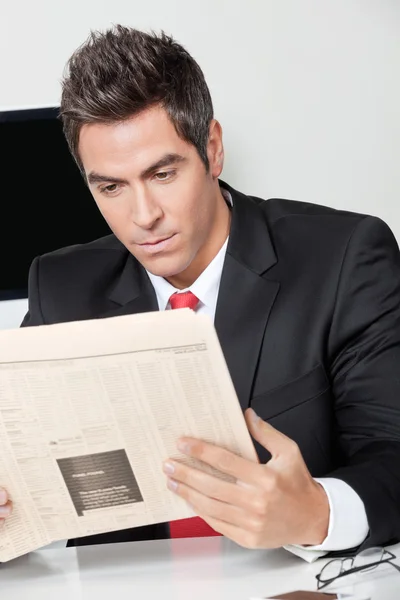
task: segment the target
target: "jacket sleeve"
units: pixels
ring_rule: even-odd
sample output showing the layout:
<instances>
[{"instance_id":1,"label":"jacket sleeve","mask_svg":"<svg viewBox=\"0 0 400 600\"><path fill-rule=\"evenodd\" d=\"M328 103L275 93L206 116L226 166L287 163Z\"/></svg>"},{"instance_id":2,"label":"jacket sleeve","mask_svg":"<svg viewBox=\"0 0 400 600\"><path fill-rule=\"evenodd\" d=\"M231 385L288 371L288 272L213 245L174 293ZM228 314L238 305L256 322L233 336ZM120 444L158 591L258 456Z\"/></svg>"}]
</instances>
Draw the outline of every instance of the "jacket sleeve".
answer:
<instances>
[{"instance_id":1,"label":"jacket sleeve","mask_svg":"<svg viewBox=\"0 0 400 600\"><path fill-rule=\"evenodd\" d=\"M28 278L28 310L21 324L21 327L40 325L45 323L42 313L41 306L39 288L39 257L36 257L33 261L30 268Z\"/></svg>"},{"instance_id":2,"label":"jacket sleeve","mask_svg":"<svg viewBox=\"0 0 400 600\"><path fill-rule=\"evenodd\" d=\"M384 222L374 217L365 217L353 231L342 265L333 318L329 336L330 373L335 400L334 424L337 444L333 451L341 458L339 467L327 476L341 479L353 488L364 502L370 530L369 536L361 548L386 544L400 539L400 251L392 232Z\"/></svg>"}]
</instances>

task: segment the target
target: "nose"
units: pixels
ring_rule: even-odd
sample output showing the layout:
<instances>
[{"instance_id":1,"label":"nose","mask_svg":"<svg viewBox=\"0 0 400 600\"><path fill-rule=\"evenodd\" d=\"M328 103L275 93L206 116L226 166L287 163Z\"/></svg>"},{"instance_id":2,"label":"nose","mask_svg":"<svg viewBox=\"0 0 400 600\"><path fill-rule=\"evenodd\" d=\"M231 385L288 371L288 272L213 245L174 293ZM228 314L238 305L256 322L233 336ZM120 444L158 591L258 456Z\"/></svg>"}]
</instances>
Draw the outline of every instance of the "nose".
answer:
<instances>
[{"instance_id":1,"label":"nose","mask_svg":"<svg viewBox=\"0 0 400 600\"><path fill-rule=\"evenodd\" d=\"M136 193L132 208L131 209L132 219L135 224L142 229L148 230L152 229L156 222L160 219L163 214L162 209L147 190L143 189Z\"/></svg>"}]
</instances>

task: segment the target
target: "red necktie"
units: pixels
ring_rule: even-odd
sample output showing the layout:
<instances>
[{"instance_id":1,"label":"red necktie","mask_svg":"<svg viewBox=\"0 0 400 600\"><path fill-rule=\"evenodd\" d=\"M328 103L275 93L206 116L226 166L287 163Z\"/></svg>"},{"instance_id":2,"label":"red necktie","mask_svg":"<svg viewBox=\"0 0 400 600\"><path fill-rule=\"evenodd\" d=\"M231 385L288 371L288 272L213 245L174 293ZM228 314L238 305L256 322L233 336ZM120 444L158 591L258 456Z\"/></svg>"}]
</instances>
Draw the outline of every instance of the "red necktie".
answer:
<instances>
[{"instance_id":1,"label":"red necktie","mask_svg":"<svg viewBox=\"0 0 400 600\"><path fill-rule=\"evenodd\" d=\"M179 293L173 293L169 300L171 309L188 308L195 310L200 300L190 291Z\"/></svg>"},{"instance_id":2,"label":"red necktie","mask_svg":"<svg viewBox=\"0 0 400 600\"><path fill-rule=\"evenodd\" d=\"M204 520L199 517L194 517L170 522L170 538L187 538L198 537L219 536L220 534L210 527ZM195 310L200 300L190 291L187 292L175 293L169 299L171 309L188 308Z\"/></svg>"}]
</instances>

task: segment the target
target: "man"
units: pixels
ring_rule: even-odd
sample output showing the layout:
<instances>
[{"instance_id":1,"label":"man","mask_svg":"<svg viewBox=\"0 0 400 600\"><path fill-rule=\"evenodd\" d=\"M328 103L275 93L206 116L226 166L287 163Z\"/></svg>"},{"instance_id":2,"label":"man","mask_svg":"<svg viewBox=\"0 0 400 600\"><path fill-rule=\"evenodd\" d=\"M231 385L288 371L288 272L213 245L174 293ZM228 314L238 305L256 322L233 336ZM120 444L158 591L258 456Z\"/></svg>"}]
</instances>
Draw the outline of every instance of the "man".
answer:
<instances>
[{"instance_id":1,"label":"man","mask_svg":"<svg viewBox=\"0 0 400 600\"><path fill-rule=\"evenodd\" d=\"M219 180L224 160L221 125L214 119L211 98L200 67L180 45L165 35L150 35L119 26L104 33L95 33L69 60L69 72L63 82L61 111L67 142L100 210L114 234L85 245L60 250L35 259L29 275L29 308L23 326L105 317L186 306L212 317L261 464L250 463L224 450L197 440L180 440L180 449L234 476L236 484L221 481L189 467L167 461L164 466L167 487L187 500L212 529L246 547L284 547L314 556L331 551L350 551L400 540L400 251L389 228L379 219L305 203L276 199L265 201L244 195ZM164 537L170 534L166 524L69 541L78 544Z\"/></svg>"}]
</instances>

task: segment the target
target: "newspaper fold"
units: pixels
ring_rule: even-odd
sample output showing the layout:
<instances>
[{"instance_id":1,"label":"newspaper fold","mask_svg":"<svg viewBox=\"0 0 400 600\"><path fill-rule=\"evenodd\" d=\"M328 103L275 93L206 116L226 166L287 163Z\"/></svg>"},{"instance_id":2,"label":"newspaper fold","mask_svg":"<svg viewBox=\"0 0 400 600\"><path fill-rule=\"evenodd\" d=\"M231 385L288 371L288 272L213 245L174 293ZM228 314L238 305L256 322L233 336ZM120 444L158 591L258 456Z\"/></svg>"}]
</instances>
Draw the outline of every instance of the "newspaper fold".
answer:
<instances>
[{"instance_id":1,"label":"newspaper fold","mask_svg":"<svg viewBox=\"0 0 400 600\"><path fill-rule=\"evenodd\" d=\"M0 531L0 562L7 561L58 540L68 539L192 516L187 504L167 489L161 463L169 457L187 461L177 450L176 443L179 437L186 435L209 441L253 461L257 459L212 322L208 317L197 315L188 309L176 310L10 330L0 332L0 486L7 490L13 502L13 513Z\"/></svg>"}]
</instances>

